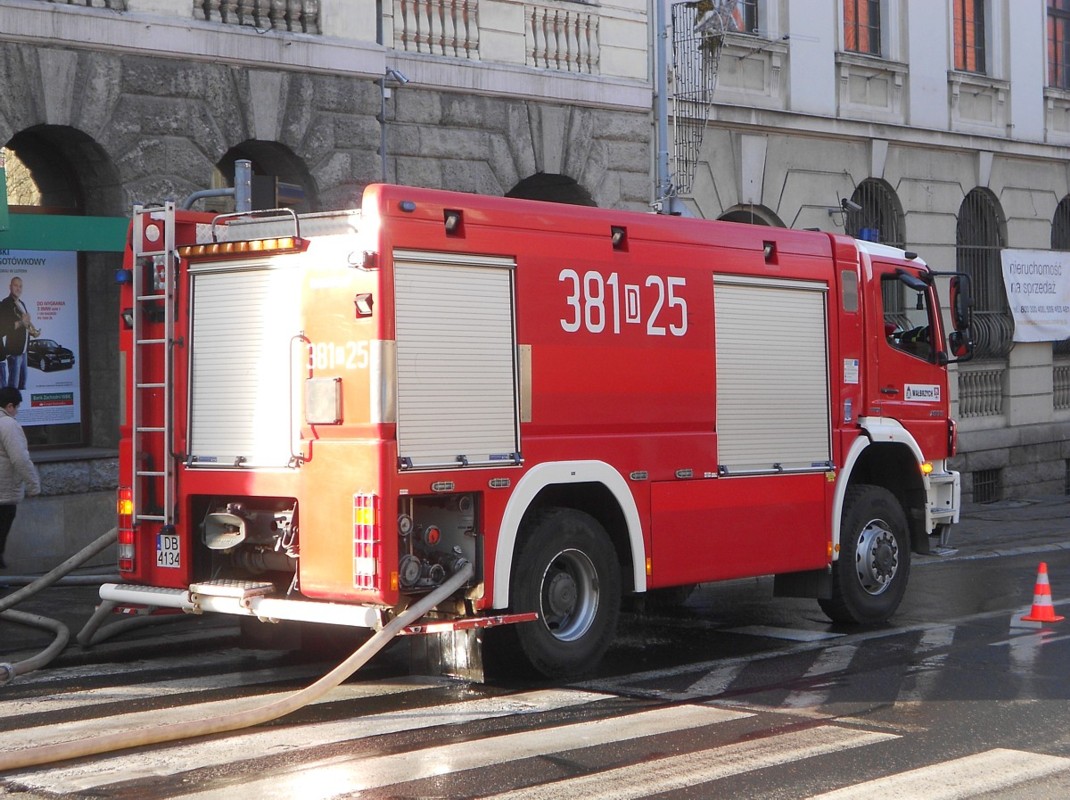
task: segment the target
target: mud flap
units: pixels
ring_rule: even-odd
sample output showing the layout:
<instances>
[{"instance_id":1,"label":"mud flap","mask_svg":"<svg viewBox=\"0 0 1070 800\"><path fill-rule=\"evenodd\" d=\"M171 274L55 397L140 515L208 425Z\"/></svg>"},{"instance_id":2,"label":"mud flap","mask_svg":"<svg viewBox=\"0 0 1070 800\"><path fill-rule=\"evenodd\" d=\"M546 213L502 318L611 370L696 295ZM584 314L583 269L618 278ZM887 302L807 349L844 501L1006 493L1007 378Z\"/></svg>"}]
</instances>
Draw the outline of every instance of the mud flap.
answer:
<instances>
[{"instance_id":1,"label":"mud flap","mask_svg":"<svg viewBox=\"0 0 1070 800\"><path fill-rule=\"evenodd\" d=\"M832 576L829 568L816 570L781 574L774 575L774 597L795 597L827 599L831 597L832 589Z\"/></svg>"}]
</instances>

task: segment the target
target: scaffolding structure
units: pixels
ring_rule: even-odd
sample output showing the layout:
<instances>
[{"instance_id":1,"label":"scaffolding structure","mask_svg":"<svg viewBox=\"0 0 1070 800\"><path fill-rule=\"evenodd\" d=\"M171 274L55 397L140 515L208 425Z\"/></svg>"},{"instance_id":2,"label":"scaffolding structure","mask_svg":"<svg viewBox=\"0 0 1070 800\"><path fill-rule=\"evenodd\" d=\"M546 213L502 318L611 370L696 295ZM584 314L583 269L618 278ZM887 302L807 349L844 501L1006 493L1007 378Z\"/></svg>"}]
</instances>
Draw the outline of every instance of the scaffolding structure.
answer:
<instances>
[{"instance_id":1,"label":"scaffolding structure","mask_svg":"<svg viewBox=\"0 0 1070 800\"><path fill-rule=\"evenodd\" d=\"M672 175L672 190L677 195L691 194L702 142L712 103L720 54L725 32L736 29L736 0L700 0L696 2L675 3L671 7L672 51L671 92L673 122Z\"/></svg>"}]
</instances>

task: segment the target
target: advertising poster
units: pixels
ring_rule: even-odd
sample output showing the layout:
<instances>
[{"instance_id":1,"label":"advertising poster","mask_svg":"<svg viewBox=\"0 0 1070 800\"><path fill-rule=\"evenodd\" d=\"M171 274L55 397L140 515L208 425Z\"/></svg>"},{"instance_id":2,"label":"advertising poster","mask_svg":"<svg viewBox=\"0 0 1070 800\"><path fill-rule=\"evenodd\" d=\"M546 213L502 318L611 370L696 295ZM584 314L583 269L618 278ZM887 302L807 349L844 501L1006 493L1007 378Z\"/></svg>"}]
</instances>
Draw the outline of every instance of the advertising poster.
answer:
<instances>
[{"instance_id":1,"label":"advertising poster","mask_svg":"<svg viewBox=\"0 0 1070 800\"><path fill-rule=\"evenodd\" d=\"M1070 338L1070 252L1043 250L1006 249L1002 251L1002 268L1007 297L1015 324L1013 340L1017 342L1034 342L1059 341Z\"/></svg>"},{"instance_id":2,"label":"advertising poster","mask_svg":"<svg viewBox=\"0 0 1070 800\"><path fill-rule=\"evenodd\" d=\"M81 356L79 349L78 269L76 252L9 250L0 250L0 384L22 390L23 402L18 414L19 422L25 427L81 422Z\"/></svg>"}]
</instances>

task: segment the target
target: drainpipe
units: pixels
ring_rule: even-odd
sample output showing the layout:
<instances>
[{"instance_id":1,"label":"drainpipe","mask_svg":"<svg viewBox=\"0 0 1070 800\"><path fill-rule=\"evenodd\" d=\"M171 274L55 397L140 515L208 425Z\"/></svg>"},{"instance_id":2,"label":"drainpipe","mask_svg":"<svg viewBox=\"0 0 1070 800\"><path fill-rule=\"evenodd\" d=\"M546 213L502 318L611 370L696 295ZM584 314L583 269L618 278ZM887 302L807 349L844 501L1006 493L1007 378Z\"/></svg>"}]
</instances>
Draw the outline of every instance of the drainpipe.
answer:
<instances>
[{"instance_id":1,"label":"drainpipe","mask_svg":"<svg viewBox=\"0 0 1070 800\"><path fill-rule=\"evenodd\" d=\"M690 216L690 213L677 195L670 169L669 149L670 143L668 119L668 43L670 34L668 8L675 0L655 0L655 106L657 147L655 201L654 208L657 213L664 214Z\"/></svg>"}]
</instances>

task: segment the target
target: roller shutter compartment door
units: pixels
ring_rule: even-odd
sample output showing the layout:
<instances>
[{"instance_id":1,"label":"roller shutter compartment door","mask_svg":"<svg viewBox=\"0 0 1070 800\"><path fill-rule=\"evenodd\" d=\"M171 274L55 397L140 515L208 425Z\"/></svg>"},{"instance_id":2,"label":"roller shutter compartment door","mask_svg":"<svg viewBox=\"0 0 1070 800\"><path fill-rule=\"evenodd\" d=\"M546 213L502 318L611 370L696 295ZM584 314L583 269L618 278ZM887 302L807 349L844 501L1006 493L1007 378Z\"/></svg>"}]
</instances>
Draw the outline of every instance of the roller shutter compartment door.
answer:
<instances>
[{"instance_id":1,"label":"roller shutter compartment door","mask_svg":"<svg viewBox=\"0 0 1070 800\"><path fill-rule=\"evenodd\" d=\"M513 262L507 259L400 251L394 254L396 321L398 452L403 468L519 463L518 397L513 295Z\"/></svg>"},{"instance_id":2,"label":"roller shutter compartment door","mask_svg":"<svg viewBox=\"0 0 1070 800\"><path fill-rule=\"evenodd\" d=\"M816 282L720 276L714 280L717 375L717 410L718 462L723 472L729 473L828 469L831 456L826 298L827 286Z\"/></svg>"},{"instance_id":3,"label":"roller shutter compartment door","mask_svg":"<svg viewBox=\"0 0 1070 800\"><path fill-rule=\"evenodd\" d=\"M290 463L293 426L291 415L291 350L294 335L300 330L300 286L296 268L212 269L200 266L193 271L190 385L190 465L196 467L285 467Z\"/></svg>"}]
</instances>

